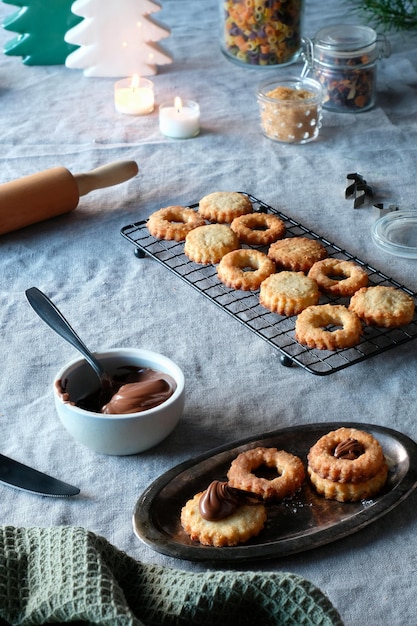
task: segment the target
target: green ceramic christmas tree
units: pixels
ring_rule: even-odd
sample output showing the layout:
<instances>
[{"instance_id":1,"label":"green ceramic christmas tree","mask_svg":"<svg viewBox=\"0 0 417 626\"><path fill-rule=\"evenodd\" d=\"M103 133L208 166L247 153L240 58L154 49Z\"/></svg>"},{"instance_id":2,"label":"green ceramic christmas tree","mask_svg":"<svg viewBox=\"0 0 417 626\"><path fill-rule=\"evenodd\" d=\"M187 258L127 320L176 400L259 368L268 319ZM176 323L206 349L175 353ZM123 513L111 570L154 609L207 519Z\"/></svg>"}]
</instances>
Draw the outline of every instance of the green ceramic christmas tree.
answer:
<instances>
[{"instance_id":1,"label":"green ceramic christmas tree","mask_svg":"<svg viewBox=\"0 0 417 626\"><path fill-rule=\"evenodd\" d=\"M2 24L4 29L18 33L16 37L5 44L4 51L5 55L21 56L24 64L29 65L47 65L64 64L67 55L75 50L77 46L70 44L64 40L65 33L82 19L71 12L71 6L74 0L3 0L4 3L21 7L21 9L9 16Z\"/></svg>"}]
</instances>

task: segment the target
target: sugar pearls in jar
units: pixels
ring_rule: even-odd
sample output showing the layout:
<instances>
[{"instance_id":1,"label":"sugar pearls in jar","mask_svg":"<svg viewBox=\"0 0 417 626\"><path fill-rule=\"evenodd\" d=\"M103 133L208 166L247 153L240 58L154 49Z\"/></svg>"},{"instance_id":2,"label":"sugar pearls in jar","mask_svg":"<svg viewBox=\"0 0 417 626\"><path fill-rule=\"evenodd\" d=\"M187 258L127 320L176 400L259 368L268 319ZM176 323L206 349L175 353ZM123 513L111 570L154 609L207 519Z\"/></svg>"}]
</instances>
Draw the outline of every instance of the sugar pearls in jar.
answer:
<instances>
[{"instance_id":1,"label":"sugar pearls in jar","mask_svg":"<svg viewBox=\"0 0 417 626\"><path fill-rule=\"evenodd\" d=\"M257 98L259 107L260 121L262 131L265 136L275 141L287 143L304 144L316 138L321 127L322 113L322 90L320 84L313 79L289 76L285 77L265 80L258 85Z\"/></svg>"},{"instance_id":2,"label":"sugar pearls in jar","mask_svg":"<svg viewBox=\"0 0 417 626\"><path fill-rule=\"evenodd\" d=\"M351 24L326 26L317 32L315 39L303 38L305 66L303 72L304 76L309 74L322 85L324 93L323 108L338 112L360 112L368 110L374 106L376 94L376 60L390 55L390 45L385 37L377 34L371 27Z\"/></svg>"}]
</instances>

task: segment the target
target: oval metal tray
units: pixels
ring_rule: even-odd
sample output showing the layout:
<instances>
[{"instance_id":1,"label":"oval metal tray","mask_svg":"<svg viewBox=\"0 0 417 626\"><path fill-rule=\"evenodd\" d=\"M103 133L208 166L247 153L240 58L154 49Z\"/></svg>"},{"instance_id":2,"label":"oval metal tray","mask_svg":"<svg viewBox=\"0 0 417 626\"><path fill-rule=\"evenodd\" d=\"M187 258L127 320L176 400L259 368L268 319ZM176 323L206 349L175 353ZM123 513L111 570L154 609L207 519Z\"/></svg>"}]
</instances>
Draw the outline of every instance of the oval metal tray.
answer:
<instances>
[{"instance_id":1,"label":"oval metal tray","mask_svg":"<svg viewBox=\"0 0 417 626\"><path fill-rule=\"evenodd\" d=\"M168 556L195 561L230 562L275 558L308 550L334 541L358 531L390 511L407 497L417 485L417 444L401 433L381 426L352 422L343 422L314 424L283 429L236 442L208 452L171 469L151 484L138 500L133 515L133 528L137 537L153 549ZM281 503L268 505L268 521L258 537L244 544L234 547L216 547L204 546L191 540L180 526L180 512L183 505L198 492L204 490L213 479L224 480L231 462L241 451L258 446L275 447L286 450L298 456L305 462L309 449L323 434L342 426L358 428L372 433L381 443L390 468L388 480L383 492L374 499L353 503L343 503L327 500L317 494L307 481L301 490L292 498Z\"/></svg>"}]
</instances>

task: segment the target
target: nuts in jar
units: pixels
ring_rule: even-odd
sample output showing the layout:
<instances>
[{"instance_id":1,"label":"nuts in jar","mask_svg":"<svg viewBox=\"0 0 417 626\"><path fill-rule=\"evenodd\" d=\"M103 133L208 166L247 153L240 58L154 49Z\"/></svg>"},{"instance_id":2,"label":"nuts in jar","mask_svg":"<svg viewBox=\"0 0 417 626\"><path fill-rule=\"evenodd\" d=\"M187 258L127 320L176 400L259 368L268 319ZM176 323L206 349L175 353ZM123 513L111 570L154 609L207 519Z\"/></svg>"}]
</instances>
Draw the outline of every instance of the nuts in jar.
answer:
<instances>
[{"instance_id":1,"label":"nuts in jar","mask_svg":"<svg viewBox=\"0 0 417 626\"><path fill-rule=\"evenodd\" d=\"M358 25L337 25L326 27L320 30L312 41L305 37L303 41L306 48L303 54L305 60L304 75L311 71L312 77L322 85L324 93L323 108L339 112L359 112L368 110L374 106L376 90L376 61L383 56L387 57L390 53L390 46L385 37L379 35L370 27Z\"/></svg>"}]
</instances>

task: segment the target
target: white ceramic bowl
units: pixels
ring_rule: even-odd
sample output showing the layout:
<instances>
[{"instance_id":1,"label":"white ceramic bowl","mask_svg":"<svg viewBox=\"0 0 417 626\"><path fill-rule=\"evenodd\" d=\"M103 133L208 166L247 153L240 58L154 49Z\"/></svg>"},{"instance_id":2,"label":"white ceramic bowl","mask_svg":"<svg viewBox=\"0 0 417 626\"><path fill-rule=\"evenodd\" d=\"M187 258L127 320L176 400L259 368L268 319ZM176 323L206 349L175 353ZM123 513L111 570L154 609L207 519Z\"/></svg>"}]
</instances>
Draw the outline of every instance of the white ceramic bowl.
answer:
<instances>
[{"instance_id":1,"label":"white ceramic bowl","mask_svg":"<svg viewBox=\"0 0 417 626\"><path fill-rule=\"evenodd\" d=\"M97 376L89 364L81 357L74 360L64 366L57 374L54 380L54 395L56 409L60 420L69 433L80 443L97 452L110 455L129 455L138 453L153 447L169 435L177 424L183 412L185 396L185 384L183 372L172 360L155 352L139 349L120 348L94 354L111 375L119 366L128 365L145 367L166 373L172 376L176 382L176 390L165 402L153 408L140 412L121 415L104 414L88 411L63 401L57 389L57 381L65 381L66 389L71 399L78 399L92 392L97 386Z\"/></svg>"}]
</instances>

